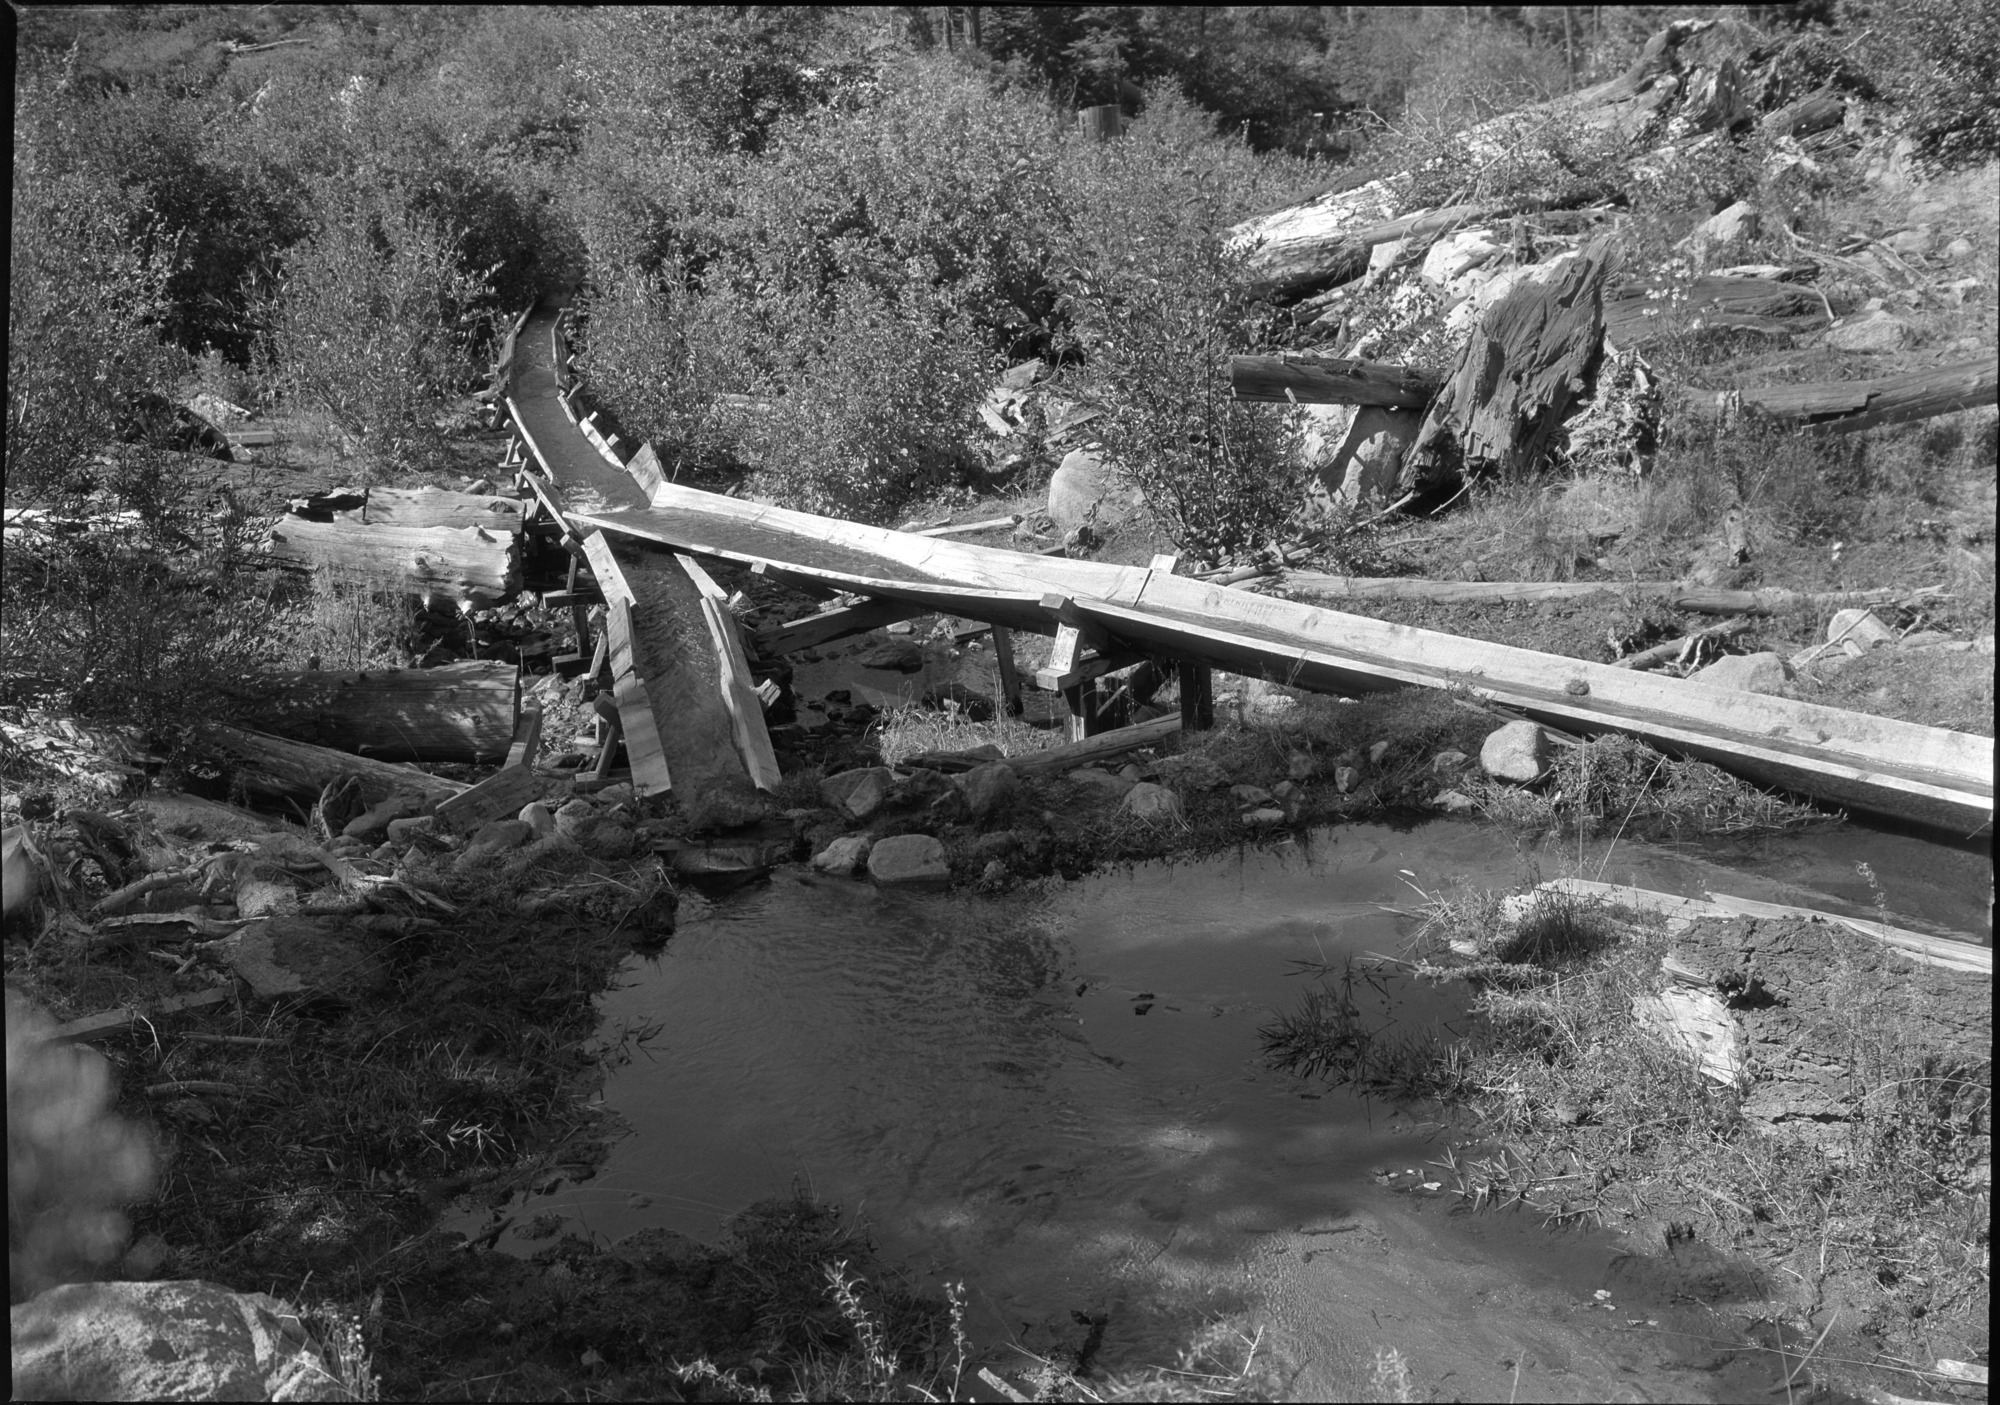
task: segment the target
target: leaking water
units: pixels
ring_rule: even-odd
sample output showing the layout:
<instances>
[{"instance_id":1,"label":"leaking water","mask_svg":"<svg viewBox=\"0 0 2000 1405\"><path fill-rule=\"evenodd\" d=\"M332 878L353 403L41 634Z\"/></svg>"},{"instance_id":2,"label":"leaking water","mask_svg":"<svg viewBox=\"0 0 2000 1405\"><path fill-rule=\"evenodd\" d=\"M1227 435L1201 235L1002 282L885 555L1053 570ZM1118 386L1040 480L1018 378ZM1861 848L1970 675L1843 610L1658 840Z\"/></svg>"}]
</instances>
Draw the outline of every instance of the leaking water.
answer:
<instances>
[{"instance_id":1,"label":"leaking water","mask_svg":"<svg viewBox=\"0 0 2000 1405\"><path fill-rule=\"evenodd\" d=\"M1592 1293L1608 1284L1638 1302L1645 1289L1616 1275L1609 1237L1545 1232L1526 1216L1448 1216L1378 1185L1377 1171L1420 1168L1440 1154L1434 1131L1392 1108L1267 1069L1258 1027L1298 1002L1297 964L1400 951L1421 891L1517 885L1521 862L1491 826L1439 821L1411 831L1354 824L1296 843L1178 866L1152 864L1005 899L906 896L796 871L684 913L681 930L657 960L634 959L603 1007L609 1027L657 1023L659 1033L607 1086L607 1102L633 1129L595 1179L532 1202L609 1241L657 1225L709 1240L735 1210L799 1184L869 1221L886 1256L928 1282L968 1280L976 1339L1044 1345L1073 1310L1112 1315L1103 1361L1112 1367L1168 1362L1202 1320L1230 1316L1274 1326L1299 1370L1291 1392L1307 1399L1354 1392L1375 1346L1447 1364L1473 1395L1508 1387L1507 1364L1523 1363L1523 1383L1589 1396L1634 1372L1689 1371L1674 1337L1612 1333ZM1689 851L1621 845L1601 875L1616 881L1865 910L1877 888L1829 892L1859 882L1841 844L1783 840L1729 852L1730 869ZM1976 930L1987 870L1983 859L1877 834L1871 871L1902 917ZM1392 982L1393 1017L1414 1026L1456 1019L1459 993ZM1674 1394L1731 1393L1713 1372ZM1661 1323L1663 1303L1628 1321Z\"/></svg>"}]
</instances>

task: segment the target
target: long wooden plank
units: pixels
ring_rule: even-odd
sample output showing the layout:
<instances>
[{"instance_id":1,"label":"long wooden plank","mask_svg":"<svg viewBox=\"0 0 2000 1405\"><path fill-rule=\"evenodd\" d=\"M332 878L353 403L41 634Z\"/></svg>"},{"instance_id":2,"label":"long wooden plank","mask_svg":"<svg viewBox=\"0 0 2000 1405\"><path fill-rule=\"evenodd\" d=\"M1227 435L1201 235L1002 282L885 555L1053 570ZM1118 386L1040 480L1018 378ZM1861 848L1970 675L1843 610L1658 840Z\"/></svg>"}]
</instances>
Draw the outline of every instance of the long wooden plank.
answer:
<instances>
[{"instance_id":1,"label":"long wooden plank","mask_svg":"<svg viewBox=\"0 0 2000 1405\"><path fill-rule=\"evenodd\" d=\"M1445 604L1538 603L1608 596L1658 598L1672 608L1699 613L1773 615L1800 608L1843 608L1892 602L1923 593L1901 586L1833 592L1798 592L1779 589L1729 590L1693 586L1674 581L1469 582L1397 577L1369 578L1343 576L1289 569L1275 578L1285 591L1311 599L1410 599Z\"/></svg>"},{"instance_id":2,"label":"long wooden plank","mask_svg":"<svg viewBox=\"0 0 2000 1405\"><path fill-rule=\"evenodd\" d=\"M857 605L840 607L801 619L759 630L756 639L760 652L769 658L797 652L922 615L928 612L926 607L893 600L873 599Z\"/></svg>"},{"instance_id":3,"label":"long wooden plank","mask_svg":"<svg viewBox=\"0 0 2000 1405\"><path fill-rule=\"evenodd\" d=\"M704 595L701 603L721 666L718 681L721 698L731 718L732 729L748 775L757 788L768 793L776 789L781 775L734 619L722 603Z\"/></svg>"},{"instance_id":4,"label":"long wooden plank","mask_svg":"<svg viewBox=\"0 0 2000 1405\"><path fill-rule=\"evenodd\" d=\"M1741 898L1712 892L1701 899L1576 878L1546 880L1536 891L1563 893L1662 914L1672 922L1743 916L1767 918L1800 918L1837 924L1902 951L1923 963L1992 976L1993 948L1977 944L1971 937L1958 941L1892 926L1887 923L1802 907Z\"/></svg>"},{"instance_id":5,"label":"long wooden plank","mask_svg":"<svg viewBox=\"0 0 2000 1405\"><path fill-rule=\"evenodd\" d=\"M616 705L637 796L665 795L673 789L673 775L661 739L660 727L636 668L631 588L602 533L593 533L585 541L585 549L607 604L605 631L607 658L612 674L612 699Z\"/></svg>"}]
</instances>

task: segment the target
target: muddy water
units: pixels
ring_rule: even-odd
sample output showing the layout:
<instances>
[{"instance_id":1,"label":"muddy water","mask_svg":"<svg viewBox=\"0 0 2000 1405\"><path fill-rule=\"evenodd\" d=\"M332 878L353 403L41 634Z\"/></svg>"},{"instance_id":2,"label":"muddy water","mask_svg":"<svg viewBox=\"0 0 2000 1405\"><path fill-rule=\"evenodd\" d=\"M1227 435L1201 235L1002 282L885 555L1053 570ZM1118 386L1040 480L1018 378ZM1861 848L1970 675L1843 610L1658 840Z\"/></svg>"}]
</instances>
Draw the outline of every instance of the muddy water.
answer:
<instances>
[{"instance_id":1,"label":"muddy water","mask_svg":"<svg viewBox=\"0 0 2000 1405\"><path fill-rule=\"evenodd\" d=\"M1517 884L1521 862L1492 827L1441 821L1410 831L1356 824L1297 843L1176 867L1150 865L1001 900L883 895L865 884L784 871L767 884L684 910L681 930L657 962L634 961L605 1008L609 1028L656 1022L659 1033L611 1082L606 1098L633 1130L597 1178L515 1208L612 1240L654 1225L713 1240L728 1214L799 1183L869 1220L887 1256L923 1280L966 1279L979 1341L1044 1349L1079 1336L1070 1313L1109 1314L1101 1365L1166 1363L1204 1321L1263 1329L1289 1367L1293 1399L1353 1398L1377 1347L1400 1348L1424 1387L1462 1398L1758 1398L1776 1380L1769 1358L1714 1350L1722 1322L1671 1302L1671 1285L1635 1272L1608 1235L1552 1234L1522 1215L1450 1215L1445 1203L1405 1191L1442 1152L1436 1131L1391 1108L1304 1084L1264 1067L1258 1027L1299 999L1297 963L1400 950L1417 892ZM1771 845L1732 854L1729 869L1694 853L1621 845L1602 872L1610 880L1829 905L1796 878L1853 873L1845 855ZM1961 926L1985 898L1982 863L1965 855L1979 891L1938 882L1936 850L1880 837L1869 850L1880 887L1928 894L1930 921ZM1387 980L1383 1019L1452 1023L1455 996Z\"/></svg>"}]
</instances>

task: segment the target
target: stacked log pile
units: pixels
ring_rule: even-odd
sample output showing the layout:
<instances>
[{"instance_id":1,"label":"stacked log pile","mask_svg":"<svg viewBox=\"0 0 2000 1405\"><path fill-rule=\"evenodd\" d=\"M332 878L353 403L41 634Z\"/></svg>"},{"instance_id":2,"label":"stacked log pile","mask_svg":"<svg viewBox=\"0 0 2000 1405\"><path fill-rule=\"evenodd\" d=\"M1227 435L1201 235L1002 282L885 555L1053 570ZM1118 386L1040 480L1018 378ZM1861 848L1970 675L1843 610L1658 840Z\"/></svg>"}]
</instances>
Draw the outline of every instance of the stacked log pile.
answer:
<instances>
[{"instance_id":1,"label":"stacked log pile","mask_svg":"<svg viewBox=\"0 0 2000 1405\"><path fill-rule=\"evenodd\" d=\"M1773 160L1795 164L1856 140L1858 83L1802 86L1792 50L1735 19L1673 22L1618 79L1472 127L1424 165L1345 183L1227 230L1253 293L1290 308L1298 326L1325 339L1311 354L1231 358L1230 375L1237 398L1317 406L1306 441L1326 490L1350 501L1436 501L1471 476L1518 472L1545 462L1563 445L1566 423L1593 403L1601 368L1614 362L1648 408L1627 437L1649 440L1664 405L1723 420L1742 414L1839 433L1996 402L1996 367L1985 356L1876 379L1766 388L1657 386L1639 357L1668 339L1727 334L1782 348L1823 338L1839 349L1864 340L1857 324L1880 313L1835 314L1874 291L1864 261L1812 249L1793 235L1788 263L1724 267L1724 253L1760 233L1760 211L1742 203L1718 214L1684 240L1679 269L1625 266L1619 198L1629 177L1757 132L1776 146ZM1551 193L1479 195L1489 185L1505 191L1508 163L1551 131L1605 156ZM1438 206L1411 208L1419 192L1447 186L1458 194Z\"/></svg>"}]
</instances>

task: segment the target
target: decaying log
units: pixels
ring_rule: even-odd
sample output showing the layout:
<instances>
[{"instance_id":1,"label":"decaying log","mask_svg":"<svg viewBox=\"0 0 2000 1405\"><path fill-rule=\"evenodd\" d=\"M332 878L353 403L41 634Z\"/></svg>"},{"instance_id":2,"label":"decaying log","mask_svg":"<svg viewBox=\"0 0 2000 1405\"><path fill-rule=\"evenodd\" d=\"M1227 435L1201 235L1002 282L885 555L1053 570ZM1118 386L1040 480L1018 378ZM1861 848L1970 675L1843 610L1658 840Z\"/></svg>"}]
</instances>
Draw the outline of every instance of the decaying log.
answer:
<instances>
[{"instance_id":1,"label":"decaying log","mask_svg":"<svg viewBox=\"0 0 2000 1405\"><path fill-rule=\"evenodd\" d=\"M1672 608L1696 613L1774 615L1802 608L1848 608L1903 601L1938 594L1939 587L1908 589L1897 587L1813 593L1777 589L1733 590L1693 586L1677 581L1466 582L1408 578L1349 577L1290 569L1279 579L1286 593L1307 599L1407 599L1442 604L1535 603L1609 596L1659 599Z\"/></svg>"},{"instance_id":2,"label":"decaying log","mask_svg":"<svg viewBox=\"0 0 2000 1405\"><path fill-rule=\"evenodd\" d=\"M1687 391L1682 398L1691 410L1710 417L1724 416L1733 394L1743 412L1798 424L1809 429L1846 433L1993 404L2000 398L2000 369L1990 357L1875 379L1749 389L1736 392Z\"/></svg>"},{"instance_id":3,"label":"decaying log","mask_svg":"<svg viewBox=\"0 0 2000 1405\"><path fill-rule=\"evenodd\" d=\"M520 588L518 532L498 532L479 527L415 527L365 525L348 521L318 522L290 515L273 526L266 549L276 563L302 569L322 568L359 581L377 581L422 597L439 596L476 606L491 606L512 597Z\"/></svg>"},{"instance_id":4,"label":"decaying log","mask_svg":"<svg viewBox=\"0 0 2000 1405\"><path fill-rule=\"evenodd\" d=\"M514 498L489 494L474 494L427 487L412 489L376 488L369 489L361 506L334 512L335 519L376 527L439 528L462 529L475 526L496 533L519 533L522 528L521 504Z\"/></svg>"},{"instance_id":5,"label":"decaying log","mask_svg":"<svg viewBox=\"0 0 2000 1405\"><path fill-rule=\"evenodd\" d=\"M1603 313L1605 341L1614 352L1642 349L1661 337L1699 327L1710 329L1731 328L1789 336L1822 328L1830 323L1824 301L1810 285L1760 278L1703 275L1685 290L1668 290L1656 281L1636 280L1605 293Z\"/></svg>"},{"instance_id":6,"label":"decaying log","mask_svg":"<svg viewBox=\"0 0 2000 1405\"><path fill-rule=\"evenodd\" d=\"M493 762L504 756L513 738L519 711L518 669L512 663L470 661L428 669L390 669L346 673L311 671L278 675L274 695L257 720L274 734L384 761Z\"/></svg>"},{"instance_id":7,"label":"decaying log","mask_svg":"<svg viewBox=\"0 0 2000 1405\"><path fill-rule=\"evenodd\" d=\"M1232 393L1236 400L1283 403L1325 403L1419 409L1426 408L1442 386L1436 378L1421 371L1397 365L1300 354L1272 356L1232 355L1228 366Z\"/></svg>"},{"instance_id":8,"label":"decaying log","mask_svg":"<svg viewBox=\"0 0 2000 1405\"><path fill-rule=\"evenodd\" d=\"M1457 474L1522 471L1536 462L1586 385L1602 346L1602 287L1614 256L1610 240L1601 237L1576 253L1533 268L1480 319L1406 456L1398 487L1404 492L1432 490Z\"/></svg>"},{"instance_id":9,"label":"decaying log","mask_svg":"<svg viewBox=\"0 0 2000 1405\"><path fill-rule=\"evenodd\" d=\"M1181 732L1181 721L1177 715L1109 731L1044 750L1004 758L1006 764L1022 775L1042 775L1055 774L1144 747L1161 744Z\"/></svg>"},{"instance_id":10,"label":"decaying log","mask_svg":"<svg viewBox=\"0 0 2000 1405\"><path fill-rule=\"evenodd\" d=\"M1672 662L1704 640L1722 640L1743 634L1752 627L1752 621L1746 617L1726 621L1688 636L1674 639L1616 660L1613 666L1641 670L1656 668Z\"/></svg>"},{"instance_id":11,"label":"decaying log","mask_svg":"<svg viewBox=\"0 0 2000 1405\"><path fill-rule=\"evenodd\" d=\"M329 781L348 774L356 777L362 801L371 807L401 792L415 793L427 804L439 803L469 788L461 783L432 776L408 766L388 763L266 733L217 725L205 734L209 749L226 764L231 780L252 797L308 810L318 799Z\"/></svg>"}]
</instances>

